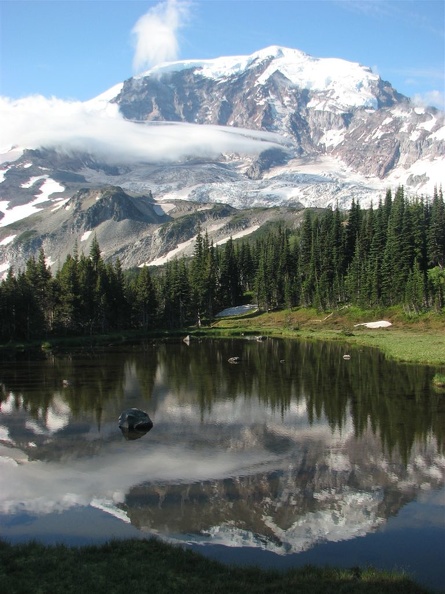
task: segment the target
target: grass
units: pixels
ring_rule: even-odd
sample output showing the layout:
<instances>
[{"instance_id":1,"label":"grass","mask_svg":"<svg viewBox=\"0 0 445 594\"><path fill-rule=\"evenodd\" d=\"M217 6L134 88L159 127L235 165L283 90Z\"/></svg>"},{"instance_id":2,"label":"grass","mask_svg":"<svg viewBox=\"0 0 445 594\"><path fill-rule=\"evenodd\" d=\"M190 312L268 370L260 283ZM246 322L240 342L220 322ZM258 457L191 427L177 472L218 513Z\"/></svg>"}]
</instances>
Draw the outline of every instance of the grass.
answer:
<instances>
[{"instance_id":1,"label":"grass","mask_svg":"<svg viewBox=\"0 0 445 594\"><path fill-rule=\"evenodd\" d=\"M264 335L272 337L293 338L308 340L337 341L345 344L345 348L364 347L375 347L382 351L387 357L398 361L436 366L445 368L445 313L428 313L417 315L406 315L401 308L367 311L350 307L330 312L320 312L314 309L283 310L266 313L258 312L215 320L208 326L179 329L167 331L158 330L149 332L137 331L126 331L105 335L50 338L44 341L32 341L25 343L9 343L0 345L0 356L12 356L19 351L34 349L47 351L55 349L108 346L136 343L149 339L181 339L186 334L213 337L239 337L250 334ZM381 329L369 329L355 324L383 319L390 321L392 326Z\"/></svg>"},{"instance_id":2,"label":"grass","mask_svg":"<svg viewBox=\"0 0 445 594\"><path fill-rule=\"evenodd\" d=\"M187 550L152 539L140 540L113 541L102 545L81 547L51 546L35 543L13 545L0 541L0 591L10 594L116 594L132 592L149 592L153 594L273 594L277 593L334 594L358 593L363 594L420 594L429 592L402 573L388 572L357 568L345 569L306 567L284 571L264 570L254 567L241 567L227 566Z\"/></svg>"},{"instance_id":3,"label":"grass","mask_svg":"<svg viewBox=\"0 0 445 594\"><path fill-rule=\"evenodd\" d=\"M287 310L224 318L214 322L207 334L226 336L240 336L244 334L258 334L310 340L329 340L340 341L347 346L375 347L381 350L388 357L398 361L439 366L445 366L445 315L432 313L416 316L406 316L401 309L364 311L352 308L331 312L321 313L314 309ZM390 321L392 326L380 329L369 329L355 324L382 319Z\"/></svg>"},{"instance_id":4,"label":"grass","mask_svg":"<svg viewBox=\"0 0 445 594\"><path fill-rule=\"evenodd\" d=\"M445 388L445 374L441 373L436 373L433 378L432 382L435 387L441 388Z\"/></svg>"}]
</instances>

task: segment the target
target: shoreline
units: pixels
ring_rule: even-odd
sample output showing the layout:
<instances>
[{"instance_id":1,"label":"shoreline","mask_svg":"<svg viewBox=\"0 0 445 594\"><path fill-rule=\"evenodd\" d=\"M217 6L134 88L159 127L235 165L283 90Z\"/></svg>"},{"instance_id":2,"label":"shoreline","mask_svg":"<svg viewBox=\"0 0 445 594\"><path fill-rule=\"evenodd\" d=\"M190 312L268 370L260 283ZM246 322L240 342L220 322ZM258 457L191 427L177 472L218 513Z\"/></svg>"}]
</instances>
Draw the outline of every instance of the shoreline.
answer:
<instances>
[{"instance_id":1,"label":"shoreline","mask_svg":"<svg viewBox=\"0 0 445 594\"><path fill-rule=\"evenodd\" d=\"M388 357L398 362L433 366L445 368L445 316L441 314L425 314L409 318L399 310L368 312L352 309L347 311L321 312L312 309L287 310L232 316L218 319L207 332L203 331L203 335L218 334L232 336L247 334L255 334L273 337L307 340L338 341L350 348L364 347L377 348ZM379 320L391 321L391 325L385 328L367 328L363 324Z\"/></svg>"},{"instance_id":2,"label":"shoreline","mask_svg":"<svg viewBox=\"0 0 445 594\"><path fill-rule=\"evenodd\" d=\"M364 311L352 308L330 312L320 312L314 309L282 310L270 312L255 312L216 318L207 325L170 330L136 331L125 331L102 335L63 337L48 337L38 340L9 343L0 345L0 358L11 358L26 352L51 352L56 353L65 349L116 346L141 342L148 340L182 340L185 336L217 338L242 338L246 336L261 336L276 338L317 341L336 341L351 349L362 347L377 348L387 357L400 363L434 366L445 372L445 313L430 313L408 316L399 308L391 310ZM378 320L390 321L391 325L384 328L368 328L363 324Z\"/></svg>"}]
</instances>

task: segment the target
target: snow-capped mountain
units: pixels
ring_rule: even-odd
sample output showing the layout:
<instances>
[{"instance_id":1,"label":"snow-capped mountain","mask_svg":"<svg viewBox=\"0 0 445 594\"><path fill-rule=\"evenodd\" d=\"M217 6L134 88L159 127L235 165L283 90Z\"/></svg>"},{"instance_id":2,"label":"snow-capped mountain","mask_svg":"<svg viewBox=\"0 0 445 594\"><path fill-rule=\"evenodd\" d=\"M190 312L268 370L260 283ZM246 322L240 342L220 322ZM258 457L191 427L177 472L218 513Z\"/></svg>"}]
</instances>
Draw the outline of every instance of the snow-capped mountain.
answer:
<instances>
[{"instance_id":1,"label":"snow-capped mountain","mask_svg":"<svg viewBox=\"0 0 445 594\"><path fill-rule=\"evenodd\" d=\"M213 203L223 203L234 208L328 206L336 204L348 209L353 197L365 207L383 197L386 189L403 184L409 194L432 195L433 188L442 184L445 161L445 130L444 113L436 109L415 106L369 68L340 59L312 57L298 50L273 46L250 55L166 63L119 84L88 102L65 105L53 100L31 105L36 114L31 127L22 125L13 150L3 153L0 189L0 266L5 270L9 264L19 264L42 244L52 262L76 241L83 241L86 249L96 216L70 220L73 196L80 190L98 191L102 187L120 187L129 197L143 196L169 203L180 200L196 203L195 211ZM112 258L123 251L122 243L111 241L107 213L104 209L99 233L107 245L107 257ZM127 264L157 261L178 247L157 244L159 248L143 251ZM50 228L61 216L50 214L57 210L63 211L70 238L61 249L62 226ZM12 123L19 119L20 105L10 106ZM131 230L126 239L128 249L138 241ZM176 241L179 246L192 238L190 230ZM152 234L154 227L143 231Z\"/></svg>"},{"instance_id":2,"label":"snow-capped mountain","mask_svg":"<svg viewBox=\"0 0 445 594\"><path fill-rule=\"evenodd\" d=\"M293 158L300 157L313 160L329 156L338 161L337 169L342 170L341 164L367 177L371 183L385 179L390 184L397 180L416 190L424 190L440 183L445 153L444 114L436 110L416 107L368 68L339 59L318 59L288 48L271 47L251 55L204 61L165 64L129 80L114 89L115 95L110 101L117 104L126 119L144 121L174 121L231 126L277 133L289 141L288 152L282 159L287 163ZM298 169L298 163L292 163L290 170Z\"/></svg>"}]
</instances>

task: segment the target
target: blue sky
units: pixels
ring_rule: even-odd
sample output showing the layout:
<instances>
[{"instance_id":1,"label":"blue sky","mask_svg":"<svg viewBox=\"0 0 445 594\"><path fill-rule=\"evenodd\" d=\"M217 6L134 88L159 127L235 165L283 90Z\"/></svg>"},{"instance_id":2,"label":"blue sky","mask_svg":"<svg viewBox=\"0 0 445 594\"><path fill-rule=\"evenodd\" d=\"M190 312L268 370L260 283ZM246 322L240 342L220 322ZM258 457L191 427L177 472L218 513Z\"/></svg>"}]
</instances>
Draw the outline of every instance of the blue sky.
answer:
<instances>
[{"instance_id":1,"label":"blue sky","mask_svg":"<svg viewBox=\"0 0 445 594\"><path fill-rule=\"evenodd\" d=\"M0 95L15 99L37 94L64 99L88 100L159 60L211 58L226 55L249 54L270 45L280 45L295 48L317 57L338 57L371 67L403 94L443 108L444 104L445 43L444 38L445 2L441 0L171 0L165 2L152 2L136 0L0 0Z\"/></svg>"}]
</instances>

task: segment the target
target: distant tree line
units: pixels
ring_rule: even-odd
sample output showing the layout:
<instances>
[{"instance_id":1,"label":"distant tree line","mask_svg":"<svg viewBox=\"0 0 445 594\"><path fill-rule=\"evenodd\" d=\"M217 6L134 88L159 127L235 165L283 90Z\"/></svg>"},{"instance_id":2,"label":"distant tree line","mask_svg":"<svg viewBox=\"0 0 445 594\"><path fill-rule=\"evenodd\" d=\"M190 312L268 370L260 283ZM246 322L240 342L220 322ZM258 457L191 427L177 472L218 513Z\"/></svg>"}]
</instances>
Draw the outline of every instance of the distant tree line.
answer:
<instances>
[{"instance_id":1,"label":"distant tree line","mask_svg":"<svg viewBox=\"0 0 445 594\"><path fill-rule=\"evenodd\" d=\"M442 190L435 191L432 200L408 199L400 187L393 196L390 190L377 207L364 210L353 200L349 212L329 209L321 211L306 210L301 226L293 231L281 225L253 241L244 240L236 244L232 239L216 248L205 233L198 233L192 258L173 259L160 269L143 268L124 274L120 261L105 264L96 238L87 256L74 251L54 275L47 265L44 252L28 260L25 270L16 272L11 268L0 285L0 341L26 340L48 336L91 334L134 329L178 328L207 321L223 308L241 304L246 294L264 310L281 307L315 307L325 310L351 304L366 308L401 305L413 313L431 309L442 310L445 304L445 209Z\"/></svg>"}]
</instances>

